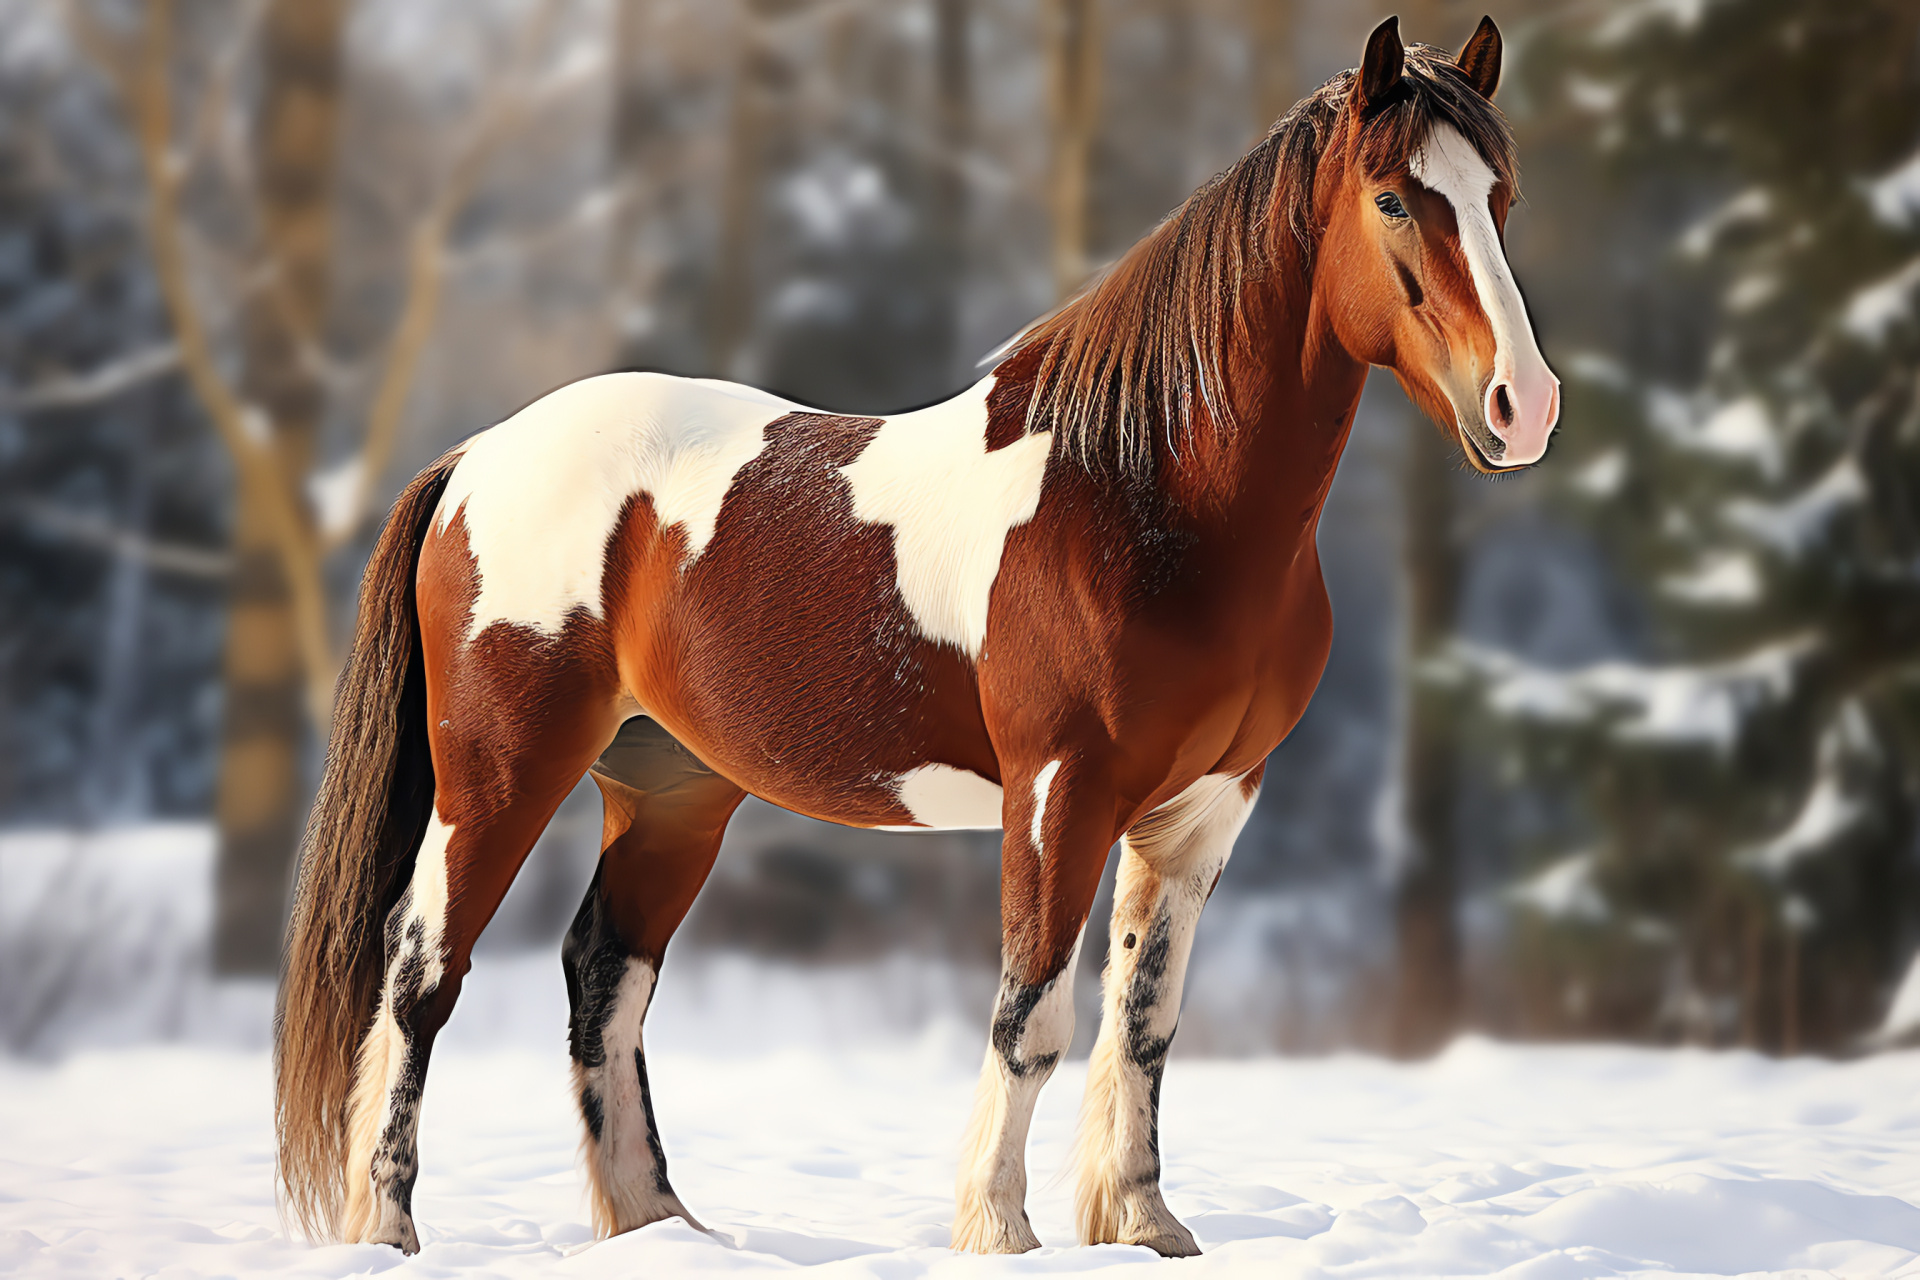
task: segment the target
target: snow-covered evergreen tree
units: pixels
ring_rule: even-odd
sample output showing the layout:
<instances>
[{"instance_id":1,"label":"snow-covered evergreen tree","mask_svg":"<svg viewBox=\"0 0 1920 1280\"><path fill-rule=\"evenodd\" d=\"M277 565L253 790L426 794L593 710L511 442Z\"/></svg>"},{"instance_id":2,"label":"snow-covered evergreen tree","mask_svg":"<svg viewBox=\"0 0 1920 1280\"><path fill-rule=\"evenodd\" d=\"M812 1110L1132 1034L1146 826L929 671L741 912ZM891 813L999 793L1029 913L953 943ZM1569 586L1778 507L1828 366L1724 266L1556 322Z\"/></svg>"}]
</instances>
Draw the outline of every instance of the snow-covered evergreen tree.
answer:
<instances>
[{"instance_id":1,"label":"snow-covered evergreen tree","mask_svg":"<svg viewBox=\"0 0 1920 1280\"><path fill-rule=\"evenodd\" d=\"M1539 39L1529 51L1530 130L1575 151L1575 176L1554 189L1555 211L1589 238L1559 237L1562 255L1583 255L1598 320L1579 336L1588 348L1555 352L1567 381L1561 439L1548 463L1563 516L1590 529L1631 589L1644 640L1635 660L1550 672L1498 652L1463 647L1443 677L1472 677L1516 777L1577 795L1584 820L1539 843L1544 865L1519 889L1518 982L1541 1023L1575 1031L1634 1032L1794 1049L1838 1045L1874 1023L1900 963L1920 779L1920 139L1920 10L1901 0L1706 0L1602 9ZM1649 262L1629 234L1632 217L1669 232Z\"/></svg>"}]
</instances>

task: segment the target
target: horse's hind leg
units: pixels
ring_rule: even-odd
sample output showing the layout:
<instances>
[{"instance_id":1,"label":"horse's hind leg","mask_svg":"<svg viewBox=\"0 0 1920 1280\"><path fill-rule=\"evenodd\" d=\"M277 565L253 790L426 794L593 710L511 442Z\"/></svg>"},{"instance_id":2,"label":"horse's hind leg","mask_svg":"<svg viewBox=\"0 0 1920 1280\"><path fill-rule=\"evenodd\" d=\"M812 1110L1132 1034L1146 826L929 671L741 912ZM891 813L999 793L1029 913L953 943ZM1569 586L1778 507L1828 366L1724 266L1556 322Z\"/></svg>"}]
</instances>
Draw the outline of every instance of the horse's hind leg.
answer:
<instances>
[{"instance_id":1,"label":"horse's hind leg","mask_svg":"<svg viewBox=\"0 0 1920 1280\"><path fill-rule=\"evenodd\" d=\"M372 1024L361 1044L348 1110L347 1198L341 1233L345 1240L394 1244L410 1254L420 1247L411 1214L411 1195L418 1170L416 1132L421 1095L433 1040L452 1012L475 943L555 809L613 734L618 720L607 679L559 647L504 655L509 641L459 646L450 656L427 634L429 731L435 765L435 806L406 888L386 921L384 981Z\"/></svg>"},{"instance_id":2,"label":"horse's hind leg","mask_svg":"<svg viewBox=\"0 0 1920 1280\"><path fill-rule=\"evenodd\" d=\"M605 818L602 861L562 948L572 1014L570 1039L576 1092L585 1129L584 1145L595 1228L603 1235L616 1234L676 1215L698 1226L671 1187L655 1119L642 1042L642 1025L667 943L685 916L714 863L725 825L745 793L708 769L648 718L630 719L591 772L603 795Z\"/></svg>"},{"instance_id":3,"label":"horse's hind leg","mask_svg":"<svg viewBox=\"0 0 1920 1280\"><path fill-rule=\"evenodd\" d=\"M1125 836L1115 891L1101 1025L1091 1058L1077 1144L1076 1214L1082 1243L1143 1244L1166 1256L1190 1256L1200 1252L1192 1236L1168 1211L1159 1186L1158 1112L1162 1075L1177 1023L1186 969L1197 920L1252 806L1258 773L1243 779L1209 776L1137 824Z\"/></svg>"}]
</instances>

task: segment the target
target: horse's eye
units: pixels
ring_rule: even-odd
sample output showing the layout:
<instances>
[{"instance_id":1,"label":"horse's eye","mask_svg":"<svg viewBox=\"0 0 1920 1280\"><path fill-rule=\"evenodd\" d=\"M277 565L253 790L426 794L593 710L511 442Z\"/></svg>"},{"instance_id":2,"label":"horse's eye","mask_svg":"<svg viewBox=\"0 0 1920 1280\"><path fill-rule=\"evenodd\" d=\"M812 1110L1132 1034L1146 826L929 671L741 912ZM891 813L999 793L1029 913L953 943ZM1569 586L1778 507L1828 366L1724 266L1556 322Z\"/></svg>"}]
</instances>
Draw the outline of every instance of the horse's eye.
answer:
<instances>
[{"instance_id":1,"label":"horse's eye","mask_svg":"<svg viewBox=\"0 0 1920 1280\"><path fill-rule=\"evenodd\" d=\"M1409 216L1397 194L1390 191L1382 193L1375 198L1375 205L1388 217L1396 220L1405 219Z\"/></svg>"}]
</instances>

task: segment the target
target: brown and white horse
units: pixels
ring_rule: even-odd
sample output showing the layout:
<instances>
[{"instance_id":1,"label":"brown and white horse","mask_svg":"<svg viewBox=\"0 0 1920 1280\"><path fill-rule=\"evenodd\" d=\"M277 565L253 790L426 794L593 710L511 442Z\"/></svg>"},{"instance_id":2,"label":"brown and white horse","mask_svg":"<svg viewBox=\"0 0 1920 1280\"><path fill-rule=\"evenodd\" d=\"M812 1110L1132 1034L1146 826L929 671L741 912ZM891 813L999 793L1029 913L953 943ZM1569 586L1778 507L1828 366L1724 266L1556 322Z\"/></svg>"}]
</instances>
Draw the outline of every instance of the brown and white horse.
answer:
<instances>
[{"instance_id":1,"label":"brown and white horse","mask_svg":"<svg viewBox=\"0 0 1920 1280\"><path fill-rule=\"evenodd\" d=\"M824 820L883 829L1002 828L1004 973L959 1176L953 1246L996 1253L1037 1247L1024 1207L1024 1145L1036 1096L1072 1037L1071 972L1109 846L1123 841L1100 1033L1090 1068L1077 1159L1079 1238L1196 1253L1159 1191L1157 1101L1195 925L1258 791L1265 759L1304 712L1332 637L1315 528L1370 365L1387 366L1486 472L1527 466L1542 457L1558 412L1557 383L1539 353L1500 238L1517 182L1509 132L1492 105L1502 44L1487 20L1457 57L1402 42L1391 19L1369 39L1363 67L1330 80L1071 303L1021 336L988 378L943 404L886 418L826 414L739 385L631 372L562 388L434 462L400 497L367 570L356 638L299 876L276 1031L279 1170L288 1206L312 1236L419 1246L411 1215L418 1110L432 1039L450 1014L476 940L559 801L589 769L605 797L604 855L564 946L574 1066L596 1225L609 1234L688 1212L668 1182L640 1034L665 949L712 867L728 818L746 793Z\"/></svg>"}]
</instances>

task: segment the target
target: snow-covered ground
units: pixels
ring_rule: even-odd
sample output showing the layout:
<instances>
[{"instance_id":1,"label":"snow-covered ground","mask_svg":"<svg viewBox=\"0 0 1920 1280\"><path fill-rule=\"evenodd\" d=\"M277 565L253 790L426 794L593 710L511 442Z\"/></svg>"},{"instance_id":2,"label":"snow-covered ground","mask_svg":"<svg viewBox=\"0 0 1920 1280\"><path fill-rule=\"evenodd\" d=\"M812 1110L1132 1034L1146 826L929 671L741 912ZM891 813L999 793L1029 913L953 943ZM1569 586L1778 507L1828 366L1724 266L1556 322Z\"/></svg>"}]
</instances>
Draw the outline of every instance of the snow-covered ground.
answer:
<instances>
[{"instance_id":1,"label":"snow-covered ground","mask_svg":"<svg viewBox=\"0 0 1920 1280\"><path fill-rule=\"evenodd\" d=\"M1072 1247L1070 1188L1060 1177L1085 1065L1065 1064L1044 1097L1031 1144L1032 1216L1047 1249L1018 1259L975 1259L946 1252L953 1161L985 1032L939 1023L910 1041L828 1032L806 977L722 966L666 985L650 1034L657 1101L676 1185L713 1234L668 1222L605 1243L590 1244L566 1086L563 998L553 960L496 960L478 970L437 1054L426 1095L416 1208L426 1248L410 1261L378 1246L305 1247L282 1234L272 1199L268 1058L257 1048L134 1045L83 1052L52 1065L0 1059L0 1275L479 1275L645 1276L792 1271L884 1277L1088 1271L1156 1264L1140 1249ZM1847 1064L1769 1061L1748 1054L1506 1046L1467 1039L1432 1063L1408 1068L1354 1055L1316 1060L1174 1061L1166 1081L1163 1123L1168 1198L1208 1251L1182 1274L1574 1277L1765 1272L1920 1276L1920 1054L1894 1052ZM259 991L234 993L231 1008L264 1007Z\"/></svg>"}]
</instances>

